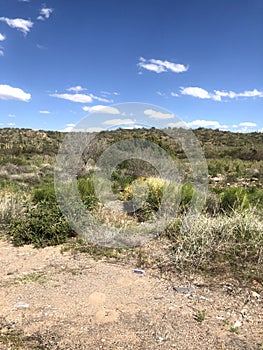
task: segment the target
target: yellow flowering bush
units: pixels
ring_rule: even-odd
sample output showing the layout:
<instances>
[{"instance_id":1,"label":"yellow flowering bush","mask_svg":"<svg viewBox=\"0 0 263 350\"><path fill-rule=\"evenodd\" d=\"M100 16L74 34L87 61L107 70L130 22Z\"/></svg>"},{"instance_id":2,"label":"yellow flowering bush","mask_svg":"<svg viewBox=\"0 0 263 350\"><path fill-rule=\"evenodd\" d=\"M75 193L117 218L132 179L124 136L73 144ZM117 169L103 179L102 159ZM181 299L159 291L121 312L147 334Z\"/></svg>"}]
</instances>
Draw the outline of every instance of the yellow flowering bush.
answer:
<instances>
[{"instance_id":1,"label":"yellow flowering bush","mask_svg":"<svg viewBox=\"0 0 263 350\"><path fill-rule=\"evenodd\" d=\"M166 206L168 203L170 208L173 204L178 200L180 192L179 186L167 180L161 178L153 177L139 177L134 181L130 184L125 187L123 192L120 195L120 199L123 201L127 201L132 200L136 207L143 211L146 216L150 216L159 209L161 205L165 195Z\"/></svg>"}]
</instances>

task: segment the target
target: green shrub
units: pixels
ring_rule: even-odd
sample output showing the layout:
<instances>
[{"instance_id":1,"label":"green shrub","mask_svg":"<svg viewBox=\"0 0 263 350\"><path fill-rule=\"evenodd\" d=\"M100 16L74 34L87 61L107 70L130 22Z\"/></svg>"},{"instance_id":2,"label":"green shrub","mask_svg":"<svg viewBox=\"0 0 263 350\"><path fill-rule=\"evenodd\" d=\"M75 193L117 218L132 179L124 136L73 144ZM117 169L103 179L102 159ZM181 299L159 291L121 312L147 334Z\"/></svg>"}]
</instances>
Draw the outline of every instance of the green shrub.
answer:
<instances>
[{"instance_id":1,"label":"green shrub","mask_svg":"<svg viewBox=\"0 0 263 350\"><path fill-rule=\"evenodd\" d=\"M140 177L130 184L125 187L123 192L120 194L119 198L124 201L128 201L132 200L136 208L140 208L134 211L142 222L150 218L161 208L164 210L173 210L178 202L180 193L178 186L167 180L155 177Z\"/></svg>"},{"instance_id":2,"label":"green shrub","mask_svg":"<svg viewBox=\"0 0 263 350\"><path fill-rule=\"evenodd\" d=\"M63 216L56 201L56 196L54 186L51 184L46 184L33 190L32 202L26 204L24 216L12 221L9 226L9 233L15 246L19 246L25 244L32 244L36 247L41 247L60 244L65 242L68 237L75 236L75 234Z\"/></svg>"},{"instance_id":3,"label":"green shrub","mask_svg":"<svg viewBox=\"0 0 263 350\"><path fill-rule=\"evenodd\" d=\"M189 207L190 203L191 203L194 191L194 189L193 185L189 184L183 184L181 192L181 201L180 205L181 211L186 211Z\"/></svg>"},{"instance_id":4,"label":"green shrub","mask_svg":"<svg viewBox=\"0 0 263 350\"><path fill-rule=\"evenodd\" d=\"M82 200L85 206L90 210L95 209L95 208L98 203L98 199L95 193L95 190L93 180L93 176L91 176L87 178L82 178L78 180L78 189Z\"/></svg>"},{"instance_id":5,"label":"green shrub","mask_svg":"<svg viewBox=\"0 0 263 350\"><path fill-rule=\"evenodd\" d=\"M10 224L9 231L9 235L11 236L13 244L17 246L28 244L32 244L36 247L42 247L61 244L67 241L67 237L76 236L61 213L58 206L55 203L41 202L34 206L28 205L25 215L23 218L15 220Z\"/></svg>"},{"instance_id":6,"label":"green shrub","mask_svg":"<svg viewBox=\"0 0 263 350\"><path fill-rule=\"evenodd\" d=\"M53 184L43 184L42 186L37 188L33 190L33 202L36 203L43 202L56 203L56 195L55 191L54 186Z\"/></svg>"},{"instance_id":7,"label":"green shrub","mask_svg":"<svg viewBox=\"0 0 263 350\"><path fill-rule=\"evenodd\" d=\"M220 207L221 211L226 212L228 212L237 209L244 209L249 208L250 204L248 198L247 192L244 188L238 187L229 187L231 188L224 189L219 196Z\"/></svg>"}]
</instances>

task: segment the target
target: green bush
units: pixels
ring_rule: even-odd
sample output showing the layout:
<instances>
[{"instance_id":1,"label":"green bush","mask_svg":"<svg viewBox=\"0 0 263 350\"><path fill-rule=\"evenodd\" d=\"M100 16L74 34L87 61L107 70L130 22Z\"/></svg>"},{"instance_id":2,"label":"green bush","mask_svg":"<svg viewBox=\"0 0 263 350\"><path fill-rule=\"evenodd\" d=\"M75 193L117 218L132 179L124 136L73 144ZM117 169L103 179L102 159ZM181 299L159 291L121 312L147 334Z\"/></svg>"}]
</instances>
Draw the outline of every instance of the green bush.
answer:
<instances>
[{"instance_id":1,"label":"green bush","mask_svg":"<svg viewBox=\"0 0 263 350\"><path fill-rule=\"evenodd\" d=\"M25 210L23 217L12 221L9 226L9 233L15 246L18 246L26 244L32 244L36 247L41 247L60 244L65 242L70 237L75 235L66 220L62 215L56 200L55 190L53 185L49 184L33 190L33 195L32 202L27 204Z\"/></svg>"},{"instance_id":2,"label":"green bush","mask_svg":"<svg viewBox=\"0 0 263 350\"><path fill-rule=\"evenodd\" d=\"M43 202L56 203L56 195L55 190L53 184L45 184L40 187L33 190L33 202L36 203Z\"/></svg>"},{"instance_id":3,"label":"green bush","mask_svg":"<svg viewBox=\"0 0 263 350\"><path fill-rule=\"evenodd\" d=\"M54 203L39 203L32 207L28 205L24 218L14 220L10 225L9 230L9 234L11 237L14 245L19 246L26 244L32 244L36 247L42 247L61 244L65 242L70 237L75 235L75 234L62 215L58 206Z\"/></svg>"},{"instance_id":4,"label":"green bush","mask_svg":"<svg viewBox=\"0 0 263 350\"><path fill-rule=\"evenodd\" d=\"M177 203L178 203L180 190L178 186L167 180L162 179L157 177L140 177L130 184L125 187L123 192L120 194L119 198L124 201L128 201L132 200L135 206L140 209L135 210L135 213L142 222L150 218L161 208L165 210L173 211Z\"/></svg>"},{"instance_id":5,"label":"green bush","mask_svg":"<svg viewBox=\"0 0 263 350\"><path fill-rule=\"evenodd\" d=\"M248 198L247 192L244 188L238 187L232 187L225 189L220 193L219 197L220 207L221 211L226 212L228 212L237 209L244 209L249 208L250 204Z\"/></svg>"},{"instance_id":6,"label":"green bush","mask_svg":"<svg viewBox=\"0 0 263 350\"><path fill-rule=\"evenodd\" d=\"M82 178L78 180L78 189L82 200L85 206L90 210L95 209L95 208L98 203L98 198L96 197L94 185L93 180L93 176L91 176L87 178Z\"/></svg>"},{"instance_id":7,"label":"green bush","mask_svg":"<svg viewBox=\"0 0 263 350\"><path fill-rule=\"evenodd\" d=\"M181 211L186 211L189 207L190 203L191 203L194 191L194 189L193 185L189 184L183 184L181 191L181 201L180 205Z\"/></svg>"}]
</instances>

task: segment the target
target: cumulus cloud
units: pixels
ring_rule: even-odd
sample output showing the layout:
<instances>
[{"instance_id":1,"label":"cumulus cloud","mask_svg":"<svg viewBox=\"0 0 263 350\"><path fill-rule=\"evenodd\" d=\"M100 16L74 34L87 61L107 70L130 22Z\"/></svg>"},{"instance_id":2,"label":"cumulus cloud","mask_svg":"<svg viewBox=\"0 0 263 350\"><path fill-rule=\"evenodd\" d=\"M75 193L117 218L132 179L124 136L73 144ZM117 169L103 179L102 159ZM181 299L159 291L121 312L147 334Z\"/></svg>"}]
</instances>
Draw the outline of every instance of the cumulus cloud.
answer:
<instances>
[{"instance_id":1,"label":"cumulus cloud","mask_svg":"<svg viewBox=\"0 0 263 350\"><path fill-rule=\"evenodd\" d=\"M186 123L188 124L186 125L191 128L192 127L211 127L218 128L222 127L220 123L218 121L204 120L195 120L191 122Z\"/></svg>"},{"instance_id":2,"label":"cumulus cloud","mask_svg":"<svg viewBox=\"0 0 263 350\"><path fill-rule=\"evenodd\" d=\"M76 86L74 86L67 89L67 91L73 92L77 92L75 93L80 92L88 89L81 87L83 86L78 85Z\"/></svg>"},{"instance_id":3,"label":"cumulus cloud","mask_svg":"<svg viewBox=\"0 0 263 350\"><path fill-rule=\"evenodd\" d=\"M170 123L166 126L170 127L174 127L191 128L200 128L198 127L207 128L228 129L228 125L223 125L221 124L217 121L211 120L207 120L199 119L190 122L186 122L180 121L174 123Z\"/></svg>"},{"instance_id":4,"label":"cumulus cloud","mask_svg":"<svg viewBox=\"0 0 263 350\"><path fill-rule=\"evenodd\" d=\"M91 103L93 100L91 96L90 95L75 93L77 94L71 94L66 93L62 94L52 94L49 96L67 100L74 102L83 103Z\"/></svg>"},{"instance_id":5,"label":"cumulus cloud","mask_svg":"<svg viewBox=\"0 0 263 350\"><path fill-rule=\"evenodd\" d=\"M198 87L185 87L187 88L181 87L181 94L183 95L187 95L195 97L202 99L212 99L218 101L222 100L220 99L222 98L218 95L209 93L208 91L202 88Z\"/></svg>"},{"instance_id":6,"label":"cumulus cloud","mask_svg":"<svg viewBox=\"0 0 263 350\"><path fill-rule=\"evenodd\" d=\"M131 124L129 125L135 124L135 121L131 119L109 119L111 120L107 120L102 123L105 125L113 126L118 125L124 125L124 124L128 125Z\"/></svg>"},{"instance_id":7,"label":"cumulus cloud","mask_svg":"<svg viewBox=\"0 0 263 350\"><path fill-rule=\"evenodd\" d=\"M6 38L6 36L1 33L0 34L0 41L4 41Z\"/></svg>"},{"instance_id":8,"label":"cumulus cloud","mask_svg":"<svg viewBox=\"0 0 263 350\"><path fill-rule=\"evenodd\" d=\"M13 87L8 85L0 85L0 99L5 100L18 100L26 102L29 102L31 98L31 94L24 92L22 89Z\"/></svg>"},{"instance_id":9,"label":"cumulus cloud","mask_svg":"<svg viewBox=\"0 0 263 350\"><path fill-rule=\"evenodd\" d=\"M103 130L106 130L100 127L90 127L85 130L88 132L92 132L90 133L95 132L99 132Z\"/></svg>"},{"instance_id":10,"label":"cumulus cloud","mask_svg":"<svg viewBox=\"0 0 263 350\"><path fill-rule=\"evenodd\" d=\"M36 18L39 20L45 21L44 20L49 18L53 11L53 10L54 9L50 8L43 7L40 11L40 15Z\"/></svg>"},{"instance_id":11,"label":"cumulus cloud","mask_svg":"<svg viewBox=\"0 0 263 350\"><path fill-rule=\"evenodd\" d=\"M222 98L231 99L233 99L241 97L249 98L250 97L263 97L263 92L256 89L252 90L247 90L243 92L238 93L231 91L226 91L216 90L215 89L213 93L211 93L204 89L200 87L181 87L181 94L183 95L187 95L195 97L202 99L211 99L217 101L222 101Z\"/></svg>"},{"instance_id":12,"label":"cumulus cloud","mask_svg":"<svg viewBox=\"0 0 263 350\"><path fill-rule=\"evenodd\" d=\"M183 64L178 64L164 60L164 61L157 59L148 59L148 60L142 57L140 57L138 65L138 67L144 69L158 73L168 72L169 71L175 73L179 73L184 72L188 70L188 67Z\"/></svg>"},{"instance_id":13,"label":"cumulus cloud","mask_svg":"<svg viewBox=\"0 0 263 350\"><path fill-rule=\"evenodd\" d=\"M5 22L9 27L14 28L24 33L25 36L29 31L30 31L33 26L33 22L31 20L27 20L19 18L12 19L5 17L0 17L0 21Z\"/></svg>"},{"instance_id":14,"label":"cumulus cloud","mask_svg":"<svg viewBox=\"0 0 263 350\"><path fill-rule=\"evenodd\" d=\"M76 124L71 123L67 123L69 124L66 124L65 128L62 130L60 131L63 132L69 132L74 131L74 128Z\"/></svg>"},{"instance_id":15,"label":"cumulus cloud","mask_svg":"<svg viewBox=\"0 0 263 350\"><path fill-rule=\"evenodd\" d=\"M39 113L42 114L50 114L51 112L47 110L40 110Z\"/></svg>"},{"instance_id":16,"label":"cumulus cloud","mask_svg":"<svg viewBox=\"0 0 263 350\"><path fill-rule=\"evenodd\" d=\"M4 56L4 52L2 48L0 46L0 56Z\"/></svg>"},{"instance_id":17,"label":"cumulus cloud","mask_svg":"<svg viewBox=\"0 0 263 350\"><path fill-rule=\"evenodd\" d=\"M67 100L74 102L83 103L90 103L94 100L99 100L97 101L108 103L113 101L108 100L108 99L96 96L92 94L88 94L78 93L84 89L80 86L76 86L69 89L72 89L69 91L74 91L76 92L71 94L67 93L60 93L50 94L49 96Z\"/></svg>"},{"instance_id":18,"label":"cumulus cloud","mask_svg":"<svg viewBox=\"0 0 263 350\"><path fill-rule=\"evenodd\" d=\"M188 125L184 122L182 121L179 121L175 122L169 123L168 122L167 127L176 128L186 128L187 126Z\"/></svg>"},{"instance_id":19,"label":"cumulus cloud","mask_svg":"<svg viewBox=\"0 0 263 350\"><path fill-rule=\"evenodd\" d=\"M258 125L256 123L252 122L241 122L239 125L239 126L244 127L255 127Z\"/></svg>"},{"instance_id":20,"label":"cumulus cloud","mask_svg":"<svg viewBox=\"0 0 263 350\"><path fill-rule=\"evenodd\" d=\"M114 114L120 114L120 112L117 108L109 106L99 105L95 105L95 106L88 107L90 106L84 106L82 109L87 112L91 113L101 111L101 113Z\"/></svg>"},{"instance_id":21,"label":"cumulus cloud","mask_svg":"<svg viewBox=\"0 0 263 350\"><path fill-rule=\"evenodd\" d=\"M9 126L15 126L16 124L11 122L6 124Z\"/></svg>"},{"instance_id":22,"label":"cumulus cloud","mask_svg":"<svg viewBox=\"0 0 263 350\"><path fill-rule=\"evenodd\" d=\"M90 94L91 98L98 101L106 103L112 103L113 101L108 99L96 96L92 94Z\"/></svg>"},{"instance_id":23,"label":"cumulus cloud","mask_svg":"<svg viewBox=\"0 0 263 350\"><path fill-rule=\"evenodd\" d=\"M148 116L149 118L157 120L171 119L175 117L173 114L167 113L162 113L162 112L151 109L148 109L144 111L144 114Z\"/></svg>"}]
</instances>

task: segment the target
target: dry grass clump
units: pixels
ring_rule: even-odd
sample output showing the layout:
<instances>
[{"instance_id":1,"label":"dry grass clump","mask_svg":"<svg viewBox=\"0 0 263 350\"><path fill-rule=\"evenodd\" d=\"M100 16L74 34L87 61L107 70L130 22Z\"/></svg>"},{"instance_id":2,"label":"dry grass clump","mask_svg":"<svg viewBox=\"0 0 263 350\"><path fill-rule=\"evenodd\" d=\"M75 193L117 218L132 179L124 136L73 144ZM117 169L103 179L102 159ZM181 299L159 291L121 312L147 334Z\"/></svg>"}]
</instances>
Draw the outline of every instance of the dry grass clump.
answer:
<instances>
[{"instance_id":1,"label":"dry grass clump","mask_svg":"<svg viewBox=\"0 0 263 350\"><path fill-rule=\"evenodd\" d=\"M263 260L263 224L262 219L252 210L248 209L240 211L236 210L229 215L220 215L213 217L207 214L203 214L193 220L192 224L187 232L183 233L180 227L182 227L183 218L179 219L166 231L173 242L174 260L176 266L182 268L187 267L200 269L211 269L217 262L242 266L242 264L247 265L262 266Z\"/></svg>"},{"instance_id":2,"label":"dry grass clump","mask_svg":"<svg viewBox=\"0 0 263 350\"><path fill-rule=\"evenodd\" d=\"M114 204L110 205L109 202L107 206L106 206L99 203L96 208L95 210L91 211L92 215L98 220L102 223L111 226L118 228L125 229L135 225L138 224L137 220L132 216L128 215L126 212L122 211L120 207L116 207L116 204ZM118 201L117 204L118 206Z\"/></svg>"},{"instance_id":3,"label":"dry grass clump","mask_svg":"<svg viewBox=\"0 0 263 350\"><path fill-rule=\"evenodd\" d=\"M22 217L25 211L25 202L28 198L29 196L24 193L19 193L21 192L16 193L5 190L1 190L3 191L0 191L0 223L5 224L9 224L12 220L17 219Z\"/></svg>"}]
</instances>

